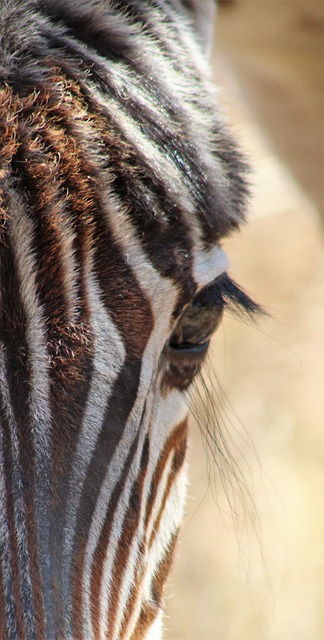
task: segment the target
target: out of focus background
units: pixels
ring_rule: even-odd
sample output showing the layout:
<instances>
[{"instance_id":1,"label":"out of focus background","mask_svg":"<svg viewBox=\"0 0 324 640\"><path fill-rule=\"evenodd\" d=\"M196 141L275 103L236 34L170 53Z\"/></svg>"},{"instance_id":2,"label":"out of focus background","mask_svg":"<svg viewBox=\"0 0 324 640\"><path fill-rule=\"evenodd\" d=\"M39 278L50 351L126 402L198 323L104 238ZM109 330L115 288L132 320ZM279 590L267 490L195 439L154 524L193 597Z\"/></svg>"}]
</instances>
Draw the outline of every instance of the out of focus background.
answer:
<instances>
[{"instance_id":1,"label":"out of focus background","mask_svg":"<svg viewBox=\"0 0 324 640\"><path fill-rule=\"evenodd\" d=\"M227 434L228 460L233 456L238 465L230 479L226 459L216 468L193 419L191 433L187 514L182 533L179 554L168 588L168 616L166 622L166 640L324 640L324 97L324 3L320 0L228 0L219 6L213 58L216 80L224 88L222 100L233 128L253 167L251 217L248 227L225 243L231 259L231 275L266 308L272 317L260 319L255 327L227 317L215 338L205 381L216 400L219 418L215 426L218 442L221 433ZM201 403L198 399L195 412L201 414Z\"/></svg>"}]
</instances>

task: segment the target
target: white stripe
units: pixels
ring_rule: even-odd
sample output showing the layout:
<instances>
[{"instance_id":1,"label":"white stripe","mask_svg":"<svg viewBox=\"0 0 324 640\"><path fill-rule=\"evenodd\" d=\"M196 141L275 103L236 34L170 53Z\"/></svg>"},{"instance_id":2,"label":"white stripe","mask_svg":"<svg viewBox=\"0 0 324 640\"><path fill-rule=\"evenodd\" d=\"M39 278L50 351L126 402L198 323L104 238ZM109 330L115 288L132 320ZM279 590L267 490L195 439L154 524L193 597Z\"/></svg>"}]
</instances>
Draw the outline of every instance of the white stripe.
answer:
<instances>
[{"instance_id":1,"label":"white stripe","mask_svg":"<svg viewBox=\"0 0 324 640\"><path fill-rule=\"evenodd\" d=\"M104 415L113 385L123 365L125 358L125 349L121 336L101 300L99 287L94 274L89 271L86 276L86 285L92 316L91 320L94 334L94 347L93 372L90 390L83 421L78 439L77 446L70 475L69 488L69 495L67 507L63 549L64 557L64 573L68 583L65 588L65 595L70 609L71 607L71 595L68 591L70 584L70 570L73 559L72 554L77 514L81 499L84 482L103 424ZM90 610L86 610L85 615L89 616ZM97 524L94 517L92 526Z\"/></svg>"},{"instance_id":2,"label":"white stripe","mask_svg":"<svg viewBox=\"0 0 324 640\"><path fill-rule=\"evenodd\" d=\"M143 585L142 593L144 598L150 601L151 593L152 581L159 566L166 554L171 540L173 536L178 530L182 521L185 501L187 482L187 469L185 463L183 467L178 474L169 494L162 516L159 527L153 542L147 562L146 569L146 574Z\"/></svg>"},{"instance_id":3,"label":"white stripe","mask_svg":"<svg viewBox=\"0 0 324 640\"><path fill-rule=\"evenodd\" d=\"M130 620L125 634L125 638L132 638L141 611L145 604L150 604L152 592L152 583L160 564L163 560L168 550L173 535L176 534L182 521L185 500L187 480L186 479L187 473L185 464L184 467L179 473L171 489L161 518L160 525L155 537L150 551L145 560L145 572L140 591L132 616Z\"/></svg>"},{"instance_id":4,"label":"white stripe","mask_svg":"<svg viewBox=\"0 0 324 640\"><path fill-rule=\"evenodd\" d=\"M54 203L57 210L59 206L59 211L56 212L56 220L60 234L60 244L59 257L61 262L64 282L64 298L67 308L67 312L70 322L76 321L76 311L78 308L79 304L76 279L78 274L78 268L76 258L74 254L73 244L75 236L72 228L72 224L65 212L63 204Z\"/></svg>"},{"instance_id":5,"label":"white stripe","mask_svg":"<svg viewBox=\"0 0 324 640\"><path fill-rule=\"evenodd\" d=\"M106 515L109 500L113 489L120 478L129 452L140 428L140 436L137 450L135 454L133 463L129 470L123 493L119 499L111 530L111 535L103 575L100 598L101 602L101 613L100 617L103 636L105 638L109 601L110 585L116 550L120 539L121 529L128 506L131 491L138 472L143 445L150 421L152 397L154 393L152 386L152 377L154 370L149 352L157 350L151 346L156 338L153 331L143 357L146 366L142 368L137 398L135 404L128 420L124 427L124 432L112 459L102 486L90 530L86 552L84 581L86 599L90 590L89 585L92 559ZM146 411L145 416L141 422L144 400L146 400Z\"/></svg>"},{"instance_id":6,"label":"white stripe","mask_svg":"<svg viewBox=\"0 0 324 640\"><path fill-rule=\"evenodd\" d=\"M137 475L143 443L146 433L145 429L142 430L136 457L128 472L127 477L123 491L119 498L117 507L113 517L113 521L110 538L104 565L103 578L100 593L100 626L103 639L107 634L107 620L109 612L109 598L110 592L113 587L112 580L114 566L116 562L116 554L122 532L122 526L124 522L125 515L128 509L130 496L133 485ZM121 590L120 597L123 593L127 596L132 585L127 584L123 578L121 585Z\"/></svg>"},{"instance_id":7,"label":"white stripe","mask_svg":"<svg viewBox=\"0 0 324 640\"><path fill-rule=\"evenodd\" d=\"M144 158L145 162L151 167L152 171L158 178L169 193L173 202L184 208L188 216L194 212L194 204L190 193L187 187L185 186L183 173L178 169L175 163L155 141L142 132L141 128L132 115L129 115L122 105L115 100L104 97L93 87L92 94L92 99L109 111L109 114L123 133L129 143L133 148L139 158Z\"/></svg>"},{"instance_id":8,"label":"white stripe","mask_svg":"<svg viewBox=\"0 0 324 640\"><path fill-rule=\"evenodd\" d=\"M121 529L127 508L132 487L138 472L143 443L146 433L150 434L150 459L149 468L145 481L143 506L148 497L151 478L155 470L156 464L174 424L178 424L187 414L187 406L178 392L171 392L161 404L157 397L159 382L152 387L152 380L148 376L148 370L154 373L154 368L149 358L150 351L157 351L152 346L156 337L153 332L143 357L145 365L142 370L138 397L129 420L125 426L123 437L115 453L102 486L99 499L97 503L87 547L87 555L85 577L85 588L89 594L90 564L100 533L98 523L103 523L107 507L107 495L110 496L112 486L119 478L125 462L126 458L138 429L141 434L138 449L128 475L124 490L117 507L114 517L104 570L104 577L100 594L101 608L100 620L103 638L107 632L106 628L109 605L109 594L111 586L112 570L121 533ZM134 547L132 551L132 557L127 561L130 567L136 563L139 542L140 538L138 532L134 532ZM123 604L128 597L133 583L123 582L124 594L120 600ZM146 399L147 407L144 421L140 423L140 414L142 410L144 397ZM157 412L151 416L151 404L153 400ZM118 625L123 612L119 611ZM149 433L150 423L153 431Z\"/></svg>"},{"instance_id":9,"label":"white stripe","mask_svg":"<svg viewBox=\"0 0 324 640\"><path fill-rule=\"evenodd\" d=\"M220 275L225 272L229 265L229 261L226 254L220 247L216 245L210 251L196 250L194 256L194 268L193 270L194 278L200 289L201 288L208 285Z\"/></svg>"},{"instance_id":10,"label":"white stripe","mask_svg":"<svg viewBox=\"0 0 324 640\"><path fill-rule=\"evenodd\" d=\"M17 271L17 277L21 299L27 320L26 335L28 346L28 365L31 371L31 412L34 419L34 427L39 426L38 430L33 429L33 434L35 441L36 454L42 458L46 450L48 456L51 448L50 435L51 419L49 405L49 392L48 363L46 351L46 342L44 320L41 308L36 293L36 282L37 266L33 250L33 235L34 231L32 222L25 213L17 195L11 192L11 207L15 212L10 224L8 232L12 243Z\"/></svg>"},{"instance_id":11,"label":"white stripe","mask_svg":"<svg viewBox=\"0 0 324 640\"><path fill-rule=\"evenodd\" d=\"M92 528L87 547L87 556L85 576L85 590L89 595L90 564L98 539L99 529L98 524L103 521L112 487L119 477L135 435L134 428L140 426L144 435L148 429L148 424L137 425L145 397L147 404L147 423L150 415L149 405L150 399L148 393L152 385L152 377L156 370L160 351L170 334L170 320L177 298L177 291L170 279L161 277L146 257L141 244L135 235L128 217L118 199L105 188L103 198L108 222L119 245L124 252L124 256L138 281L139 285L150 302L155 322L154 328L143 355L145 365L142 369L138 395L131 418L125 426L123 437L116 451L105 478L97 505ZM151 454L150 471L146 478L143 499L144 507L148 496L151 478L154 472L157 460L172 429L187 413L187 407L177 391L171 392L161 405L156 396L160 382L155 382L156 388L151 391L155 393L155 415L150 419L153 426L150 445ZM115 553L119 540L121 523L125 514L133 481L132 479L125 488L120 510L114 519L104 574L101 596L101 627L103 636L106 632L106 623L108 614L110 582ZM128 599L132 583L131 577L136 564L139 542L141 538L140 529L135 535L132 551L128 561L128 576L125 580L124 591L120 598L120 605L117 620L118 627L122 622L124 604ZM131 479L136 477L138 462L135 457L134 466L130 472ZM86 594L89 608L91 604ZM141 442L138 447L141 451ZM134 434L130 438L129 433Z\"/></svg>"},{"instance_id":12,"label":"white stripe","mask_svg":"<svg viewBox=\"0 0 324 640\"><path fill-rule=\"evenodd\" d=\"M132 585L134 584L134 578L135 570L138 558L138 551L139 543L143 540L145 511L147 506L147 500L149 493L146 489L146 495L143 495L141 507L141 519L133 540L132 547L123 581L124 588L118 603L118 624L116 630L116 636L117 638L124 617L126 604L131 592ZM150 518L148 527L145 532L148 540L152 532L153 525L157 514L161 507L161 504L170 472L173 453L171 451L161 478L154 505L153 514ZM134 604L132 616L130 618L125 633L125 637L131 637L137 624L142 607L147 595L143 590L143 585L141 585L136 603ZM147 489L149 488L155 468L152 468L152 475L148 476ZM143 560L146 566L148 558L146 557Z\"/></svg>"},{"instance_id":13,"label":"white stripe","mask_svg":"<svg viewBox=\"0 0 324 640\"><path fill-rule=\"evenodd\" d=\"M150 628L147 632L144 639L142 640L160 640L162 636L162 620L163 612L161 611L153 622Z\"/></svg>"},{"instance_id":14,"label":"white stripe","mask_svg":"<svg viewBox=\"0 0 324 640\"><path fill-rule=\"evenodd\" d=\"M26 331L26 339L28 347L28 366L30 371L29 404L29 409L32 425L31 432L35 455L35 518L38 538L39 558L39 564L43 583L44 603L47 614L47 631L50 636L54 631L52 615L51 596L52 583L50 573L50 559L48 551L50 544L50 521L49 516L51 495L50 490L51 436L50 392L44 318L37 296L36 279L37 265L33 250L34 239L33 238L34 230L32 222L26 214L23 205L16 194L10 191L11 203L11 208L15 213L11 220L8 232L13 247L19 291L27 322Z\"/></svg>"},{"instance_id":15,"label":"white stripe","mask_svg":"<svg viewBox=\"0 0 324 640\"><path fill-rule=\"evenodd\" d=\"M176 304L178 292L171 278L162 277L152 264L145 253L141 243L137 237L126 209L115 195L109 191L109 185L105 185L104 195L102 200L108 225L123 254L125 260L132 270L138 285L149 302L154 320L154 339L150 340L146 348L151 353L151 357L159 358L161 349L169 336L170 328L170 319ZM148 355L144 354L143 362ZM141 372L142 376L146 372ZM151 350L149 347L151 342Z\"/></svg>"},{"instance_id":16,"label":"white stripe","mask_svg":"<svg viewBox=\"0 0 324 640\"><path fill-rule=\"evenodd\" d=\"M147 508L151 482L161 455L164 449L167 440L172 430L186 418L188 411L187 405L178 391L174 390L169 393L165 399L159 398L155 395L156 405L155 415L151 417L152 427L150 435L150 455L148 469L142 495L141 518L137 534L134 538L133 544L136 545L133 552L133 557L137 559L138 547L143 538L145 513ZM171 451L162 474L156 494L154 503L145 533L147 540L149 540L160 509L168 480L174 451ZM129 620L127 631L131 637L136 625L143 603L143 593L141 589L132 617ZM134 567L128 566L128 571L129 591L132 586L132 578L135 567L134 563ZM126 602L121 602L119 614L119 626L122 622L123 612L122 607Z\"/></svg>"},{"instance_id":17,"label":"white stripe","mask_svg":"<svg viewBox=\"0 0 324 640\"><path fill-rule=\"evenodd\" d=\"M155 320L155 325L143 355L144 366L141 371L137 398L131 414L127 423L124 427L123 435L111 461L99 495L89 533L85 556L84 583L84 620L90 620L90 584L92 560L104 522L109 501L112 492L121 475L128 453L136 436L145 400L149 404L148 394L152 384L152 378L157 366L160 351L169 334L170 317L176 301L177 293L170 279L162 278L147 259L142 249L140 242L135 238L133 230L124 213L118 205L117 199L113 199L107 196L107 201L103 198L108 222L118 243L124 251L124 258L138 280L138 284L150 302ZM106 580L103 586L103 590L109 590L107 579L112 576L105 570ZM103 606L102 621L106 619L108 603ZM131 488L130 484L124 498L127 506ZM110 544L109 551L109 558L114 555ZM116 541L118 541L119 532L117 528ZM145 435L145 428L142 424L142 431ZM86 633L91 634L91 630L87 628ZM141 451L142 442L138 444Z\"/></svg>"},{"instance_id":18,"label":"white stripe","mask_svg":"<svg viewBox=\"0 0 324 640\"><path fill-rule=\"evenodd\" d=\"M177 390L173 390L168 393L165 399L161 398L157 405L157 410L152 422L152 430L150 440L150 459L149 463L150 471L152 477L155 470L168 438L173 430L182 422L186 419L188 412L188 405L184 400L183 396ZM151 535L152 529L161 505L165 484L163 478L158 488L158 492L148 525L147 530L148 537Z\"/></svg>"}]
</instances>

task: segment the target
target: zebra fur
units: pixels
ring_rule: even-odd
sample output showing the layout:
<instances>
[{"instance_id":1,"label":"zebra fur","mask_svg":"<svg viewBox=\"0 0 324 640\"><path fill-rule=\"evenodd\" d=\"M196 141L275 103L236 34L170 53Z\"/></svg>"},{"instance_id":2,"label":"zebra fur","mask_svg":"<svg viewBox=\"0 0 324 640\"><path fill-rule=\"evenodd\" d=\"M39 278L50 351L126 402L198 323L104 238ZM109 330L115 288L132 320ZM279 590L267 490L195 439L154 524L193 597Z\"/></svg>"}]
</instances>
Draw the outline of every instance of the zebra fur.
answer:
<instances>
[{"instance_id":1,"label":"zebra fur","mask_svg":"<svg viewBox=\"0 0 324 640\"><path fill-rule=\"evenodd\" d=\"M187 362L176 367L180 379L166 384L169 363L167 345L175 325L197 294L226 271L227 263L219 242L244 221L248 191L245 179L245 165L222 120L201 40L205 29L199 20L199 3L161 0L1 0L0 103L0 200L0 637L9 640L119 640L160 637L164 585L171 565L183 509L185 490L185 456L187 437L187 408L183 392L201 365Z\"/></svg>"}]
</instances>

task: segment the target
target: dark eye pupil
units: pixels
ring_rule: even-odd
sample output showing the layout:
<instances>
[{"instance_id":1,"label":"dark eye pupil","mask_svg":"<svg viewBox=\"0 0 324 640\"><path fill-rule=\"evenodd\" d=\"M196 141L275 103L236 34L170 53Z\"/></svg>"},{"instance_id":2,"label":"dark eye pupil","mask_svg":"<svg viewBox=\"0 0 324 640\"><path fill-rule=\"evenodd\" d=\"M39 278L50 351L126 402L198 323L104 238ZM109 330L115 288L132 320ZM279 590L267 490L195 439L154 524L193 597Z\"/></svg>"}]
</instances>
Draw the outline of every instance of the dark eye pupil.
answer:
<instances>
[{"instance_id":1,"label":"dark eye pupil","mask_svg":"<svg viewBox=\"0 0 324 640\"><path fill-rule=\"evenodd\" d=\"M208 348L211 335L216 330L222 319L224 305L218 294L218 288L216 283L199 293L189 306L185 310L179 319L167 345L167 367L164 382L168 386L184 390L188 387L199 372Z\"/></svg>"},{"instance_id":2,"label":"dark eye pupil","mask_svg":"<svg viewBox=\"0 0 324 640\"><path fill-rule=\"evenodd\" d=\"M202 345L207 342L220 323L222 316L223 308L218 306L210 307L204 307L198 306L193 303L186 310L180 319L170 339L170 346L173 348L178 348L182 345L193 346Z\"/></svg>"},{"instance_id":3,"label":"dark eye pupil","mask_svg":"<svg viewBox=\"0 0 324 640\"><path fill-rule=\"evenodd\" d=\"M169 347L174 350L188 351L200 345L204 345L209 342L210 337L220 324L223 315L224 301L222 297L220 287L217 279L209 286L202 290L185 310L179 320L169 340Z\"/></svg>"}]
</instances>

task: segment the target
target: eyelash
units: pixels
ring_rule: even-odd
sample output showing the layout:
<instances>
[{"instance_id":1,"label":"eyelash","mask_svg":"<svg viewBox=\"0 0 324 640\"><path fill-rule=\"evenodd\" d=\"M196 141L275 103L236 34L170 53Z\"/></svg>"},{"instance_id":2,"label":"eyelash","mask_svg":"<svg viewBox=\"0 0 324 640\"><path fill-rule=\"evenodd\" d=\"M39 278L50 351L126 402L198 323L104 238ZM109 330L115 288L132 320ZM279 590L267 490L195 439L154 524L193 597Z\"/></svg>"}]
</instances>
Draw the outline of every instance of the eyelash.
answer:
<instances>
[{"instance_id":1,"label":"eyelash","mask_svg":"<svg viewBox=\"0 0 324 640\"><path fill-rule=\"evenodd\" d=\"M205 343L220 324L223 314L225 308L236 315L251 316L256 313L260 313L261 309L243 290L239 288L231 278L225 272L208 286L203 289L194 299L191 304L187 307L181 316L170 338L169 343L173 348L180 347L181 344L194 345ZM197 329L200 324L200 335Z\"/></svg>"},{"instance_id":2,"label":"eyelash","mask_svg":"<svg viewBox=\"0 0 324 640\"><path fill-rule=\"evenodd\" d=\"M200 369L208 349L211 336L220 325L225 308L240 317L250 317L258 313L262 313L262 309L241 289L234 283L225 272L196 296L180 317L169 339L167 347L167 353L169 368L168 372L169 384L181 389L186 389Z\"/></svg>"}]
</instances>

